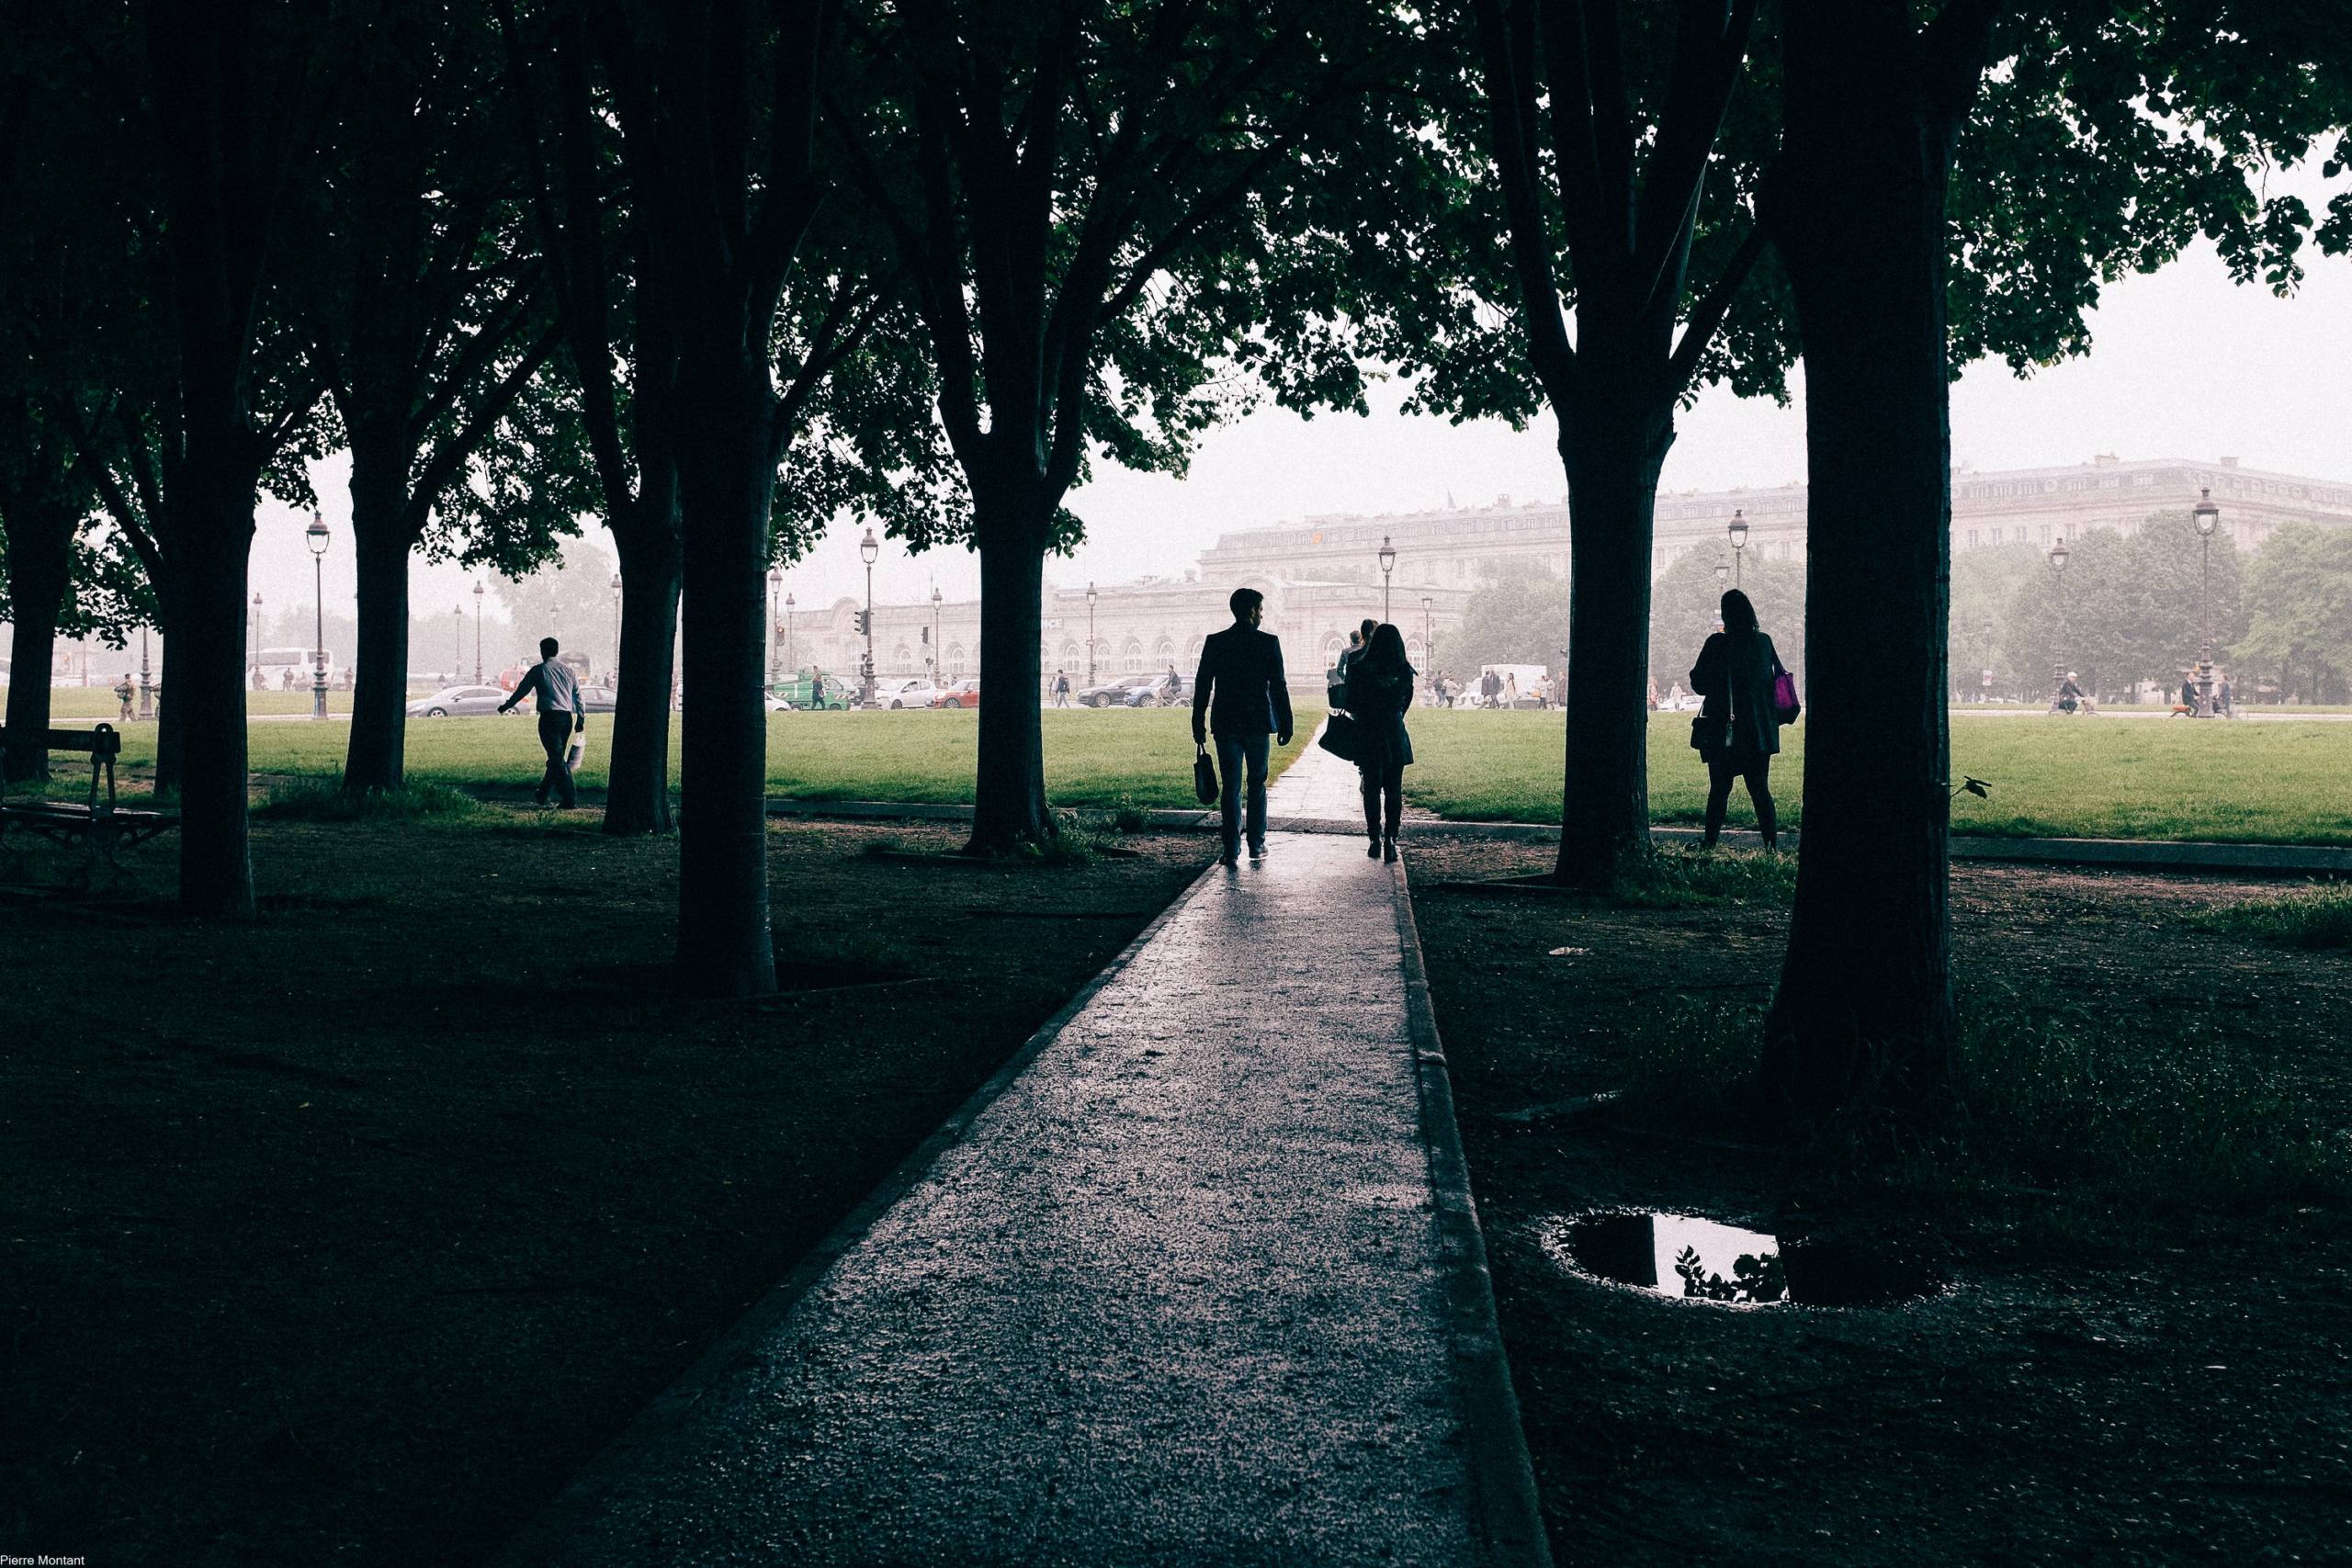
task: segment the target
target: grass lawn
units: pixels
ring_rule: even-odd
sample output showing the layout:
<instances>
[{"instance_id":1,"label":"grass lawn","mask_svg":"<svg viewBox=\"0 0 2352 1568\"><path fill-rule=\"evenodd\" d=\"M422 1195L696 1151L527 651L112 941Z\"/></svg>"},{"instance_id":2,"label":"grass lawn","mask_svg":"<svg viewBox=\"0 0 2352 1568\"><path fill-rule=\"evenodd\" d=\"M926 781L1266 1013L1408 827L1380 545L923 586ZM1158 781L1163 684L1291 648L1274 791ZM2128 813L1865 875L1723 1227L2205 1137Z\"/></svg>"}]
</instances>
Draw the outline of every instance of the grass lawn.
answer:
<instances>
[{"instance_id":1,"label":"grass lawn","mask_svg":"<svg viewBox=\"0 0 2352 1568\"><path fill-rule=\"evenodd\" d=\"M970 802L977 752L977 711L776 713L769 716L769 788L773 795L815 800L865 799L932 803ZM1042 714L1048 793L1056 805L1111 808L1128 797L1142 807L1193 807L1189 710L1068 709ZM541 777L541 754L527 716L412 720L407 728L407 775L412 782L530 787ZM250 765L254 773L335 777L342 768L349 732L344 725L265 722L250 728ZM610 715L590 717L590 745L578 779L582 787L601 789L606 782ZM1292 747L1277 750L1271 765L1276 775L1298 756L1323 713L1319 705L1301 705ZM130 766L153 762L153 726L126 732L124 757ZM59 776L77 784L82 774L71 759L58 759ZM674 718L671 756L674 781L679 752Z\"/></svg>"},{"instance_id":2,"label":"grass lawn","mask_svg":"<svg viewBox=\"0 0 2352 1568\"><path fill-rule=\"evenodd\" d=\"M2230 725L1961 716L1951 721L1954 779L1972 774L1992 784L1990 799L1962 794L1952 803L1953 829L1967 834L2352 844L2352 730L2338 723ZM1417 712L1411 717L1418 763L1407 774L1408 795L1419 804L1449 818L1548 822L1558 819L1564 718L1558 712ZM1652 716L1649 789L1655 820L1696 826L1702 818L1706 773L1688 745L1689 715L1659 714ZM1783 731L1784 750L1772 770L1782 825L1801 825L1804 726ZM1753 825L1744 791L1734 790L1732 825Z\"/></svg>"}]
</instances>

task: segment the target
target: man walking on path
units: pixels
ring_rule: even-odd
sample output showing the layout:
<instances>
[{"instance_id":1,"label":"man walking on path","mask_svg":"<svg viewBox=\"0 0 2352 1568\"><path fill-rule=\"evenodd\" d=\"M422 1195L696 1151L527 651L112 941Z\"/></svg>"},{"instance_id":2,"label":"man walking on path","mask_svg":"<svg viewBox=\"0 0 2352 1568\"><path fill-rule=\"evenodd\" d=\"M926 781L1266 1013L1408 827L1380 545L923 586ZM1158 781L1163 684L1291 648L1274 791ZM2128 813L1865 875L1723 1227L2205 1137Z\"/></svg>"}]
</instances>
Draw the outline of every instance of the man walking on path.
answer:
<instances>
[{"instance_id":1,"label":"man walking on path","mask_svg":"<svg viewBox=\"0 0 2352 1568\"><path fill-rule=\"evenodd\" d=\"M577 679L572 671L558 660L558 639L548 637L540 640L541 661L526 673L510 697L497 709L502 715L514 709L528 694L537 694L538 734L547 759L546 771L536 795L538 804L547 805L551 788L560 795L561 806L568 810L575 806L573 777L565 761L572 733L586 728Z\"/></svg>"},{"instance_id":2,"label":"man walking on path","mask_svg":"<svg viewBox=\"0 0 2352 1568\"><path fill-rule=\"evenodd\" d=\"M1237 864L1243 830L1242 769L1247 768L1247 834L1252 861L1262 859L1265 852L1266 796L1270 731L1285 746L1292 739L1293 722L1279 638L1261 630L1262 594L1248 588L1235 590L1228 601L1236 624L1204 639L1193 693L1193 729L1197 745L1214 736L1220 778L1224 865Z\"/></svg>"},{"instance_id":3,"label":"man walking on path","mask_svg":"<svg viewBox=\"0 0 2352 1568\"><path fill-rule=\"evenodd\" d=\"M1055 706L1060 708L1068 708L1070 688L1070 683L1067 672L1057 668L1054 681Z\"/></svg>"}]
</instances>

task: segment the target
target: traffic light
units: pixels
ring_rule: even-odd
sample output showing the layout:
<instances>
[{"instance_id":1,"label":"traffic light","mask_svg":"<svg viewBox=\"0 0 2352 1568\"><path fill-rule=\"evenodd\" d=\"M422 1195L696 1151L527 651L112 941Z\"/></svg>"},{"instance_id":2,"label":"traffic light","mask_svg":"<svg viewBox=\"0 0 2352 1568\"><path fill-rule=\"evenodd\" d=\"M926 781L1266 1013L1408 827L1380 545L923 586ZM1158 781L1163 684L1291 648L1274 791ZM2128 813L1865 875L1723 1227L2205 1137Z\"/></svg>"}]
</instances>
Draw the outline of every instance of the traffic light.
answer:
<instances>
[{"instance_id":1,"label":"traffic light","mask_svg":"<svg viewBox=\"0 0 2352 1568\"><path fill-rule=\"evenodd\" d=\"M854 611L854 629L856 634L862 636L865 635L869 628L869 619L870 612L863 610Z\"/></svg>"}]
</instances>

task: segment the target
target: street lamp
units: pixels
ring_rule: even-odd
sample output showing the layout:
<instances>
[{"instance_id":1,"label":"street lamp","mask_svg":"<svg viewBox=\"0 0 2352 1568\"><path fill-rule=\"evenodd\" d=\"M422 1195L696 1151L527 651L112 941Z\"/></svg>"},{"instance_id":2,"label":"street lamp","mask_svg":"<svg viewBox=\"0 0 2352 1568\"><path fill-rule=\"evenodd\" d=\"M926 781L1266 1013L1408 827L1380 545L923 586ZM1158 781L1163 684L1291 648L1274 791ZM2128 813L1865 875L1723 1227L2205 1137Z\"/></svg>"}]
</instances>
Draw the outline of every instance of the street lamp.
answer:
<instances>
[{"instance_id":1,"label":"street lamp","mask_svg":"<svg viewBox=\"0 0 2352 1568\"><path fill-rule=\"evenodd\" d=\"M865 564L866 583L865 622L865 643L863 672L865 704L870 706L874 700L875 668L873 651L872 570L881 547L870 525L860 545L860 554Z\"/></svg>"},{"instance_id":2,"label":"street lamp","mask_svg":"<svg viewBox=\"0 0 2352 1568\"><path fill-rule=\"evenodd\" d=\"M1090 688L1096 683L1095 642L1095 610L1097 596L1096 585L1090 581L1086 593L1089 616L1087 682Z\"/></svg>"},{"instance_id":3,"label":"street lamp","mask_svg":"<svg viewBox=\"0 0 2352 1568\"><path fill-rule=\"evenodd\" d=\"M943 658L943 647L940 635L942 594L935 582L931 596L933 612L933 626L932 629L931 663L933 683L935 687L944 670Z\"/></svg>"},{"instance_id":4,"label":"street lamp","mask_svg":"<svg viewBox=\"0 0 2352 1568\"><path fill-rule=\"evenodd\" d=\"M262 628L262 619L264 601L261 593L257 591L253 599L254 617L253 646L254 649L253 667L255 673L259 673Z\"/></svg>"},{"instance_id":5,"label":"street lamp","mask_svg":"<svg viewBox=\"0 0 2352 1568\"><path fill-rule=\"evenodd\" d=\"M1736 508L1734 516L1726 529L1734 553L1735 571L1735 586L1742 585L1744 579L1744 550L1748 538L1749 526L1744 516L1744 508Z\"/></svg>"},{"instance_id":6,"label":"street lamp","mask_svg":"<svg viewBox=\"0 0 2352 1568\"><path fill-rule=\"evenodd\" d=\"M784 608L785 666L788 669L797 670L797 662L794 659L792 646L794 612L796 604L795 595L788 592L785 596Z\"/></svg>"},{"instance_id":7,"label":"street lamp","mask_svg":"<svg viewBox=\"0 0 2352 1568\"><path fill-rule=\"evenodd\" d=\"M463 604L453 604L453 659L449 675L451 684L461 681L464 660L465 625Z\"/></svg>"},{"instance_id":8,"label":"street lamp","mask_svg":"<svg viewBox=\"0 0 2352 1568\"><path fill-rule=\"evenodd\" d=\"M149 627L141 626L141 652L140 676L140 703L139 716L142 721L153 718L153 695L150 673Z\"/></svg>"},{"instance_id":9,"label":"street lamp","mask_svg":"<svg viewBox=\"0 0 2352 1568\"><path fill-rule=\"evenodd\" d=\"M2058 612L2058 645L2053 656L2053 677L2052 712L2060 711L2061 694L2065 679L2065 649L2067 639L2066 603L2064 587L2064 571L2071 555L2062 535L2050 549L2049 558L2053 570Z\"/></svg>"},{"instance_id":10,"label":"street lamp","mask_svg":"<svg viewBox=\"0 0 2352 1568\"><path fill-rule=\"evenodd\" d=\"M1984 649L1981 678L1983 692L1981 701L1989 702L1994 677L1992 660L1996 626L1993 618L1988 615L1984 620L1981 627Z\"/></svg>"},{"instance_id":11,"label":"street lamp","mask_svg":"<svg viewBox=\"0 0 2352 1568\"><path fill-rule=\"evenodd\" d=\"M1383 622L1390 621L1390 580L1396 561L1396 556L1389 536L1385 535L1382 546L1377 556L1384 581L1384 606Z\"/></svg>"},{"instance_id":12,"label":"street lamp","mask_svg":"<svg viewBox=\"0 0 2352 1568\"><path fill-rule=\"evenodd\" d=\"M612 667L614 674L614 683L616 688L622 629L622 605L623 578L616 570L611 577L609 584L613 605Z\"/></svg>"},{"instance_id":13,"label":"street lamp","mask_svg":"<svg viewBox=\"0 0 2352 1568\"><path fill-rule=\"evenodd\" d=\"M2191 513L2200 542L2200 607L2201 638L2198 674L2199 699L2197 717L2212 716L2212 646L2210 614L2210 543L2218 525L2220 508L2211 501L2210 488L2200 488L2200 499Z\"/></svg>"},{"instance_id":14,"label":"street lamp","mask_svg":"<svg viewBox=\"0 0 2352 1568\"><path fill-rule=\"evenodd\" d=\"M478 581L473 585L472 593L475 608L475 632L474 682L478 685L483 683L482 617L485 591L483 584Z\"/></svg>"},{"instance_id":15,"label":"street lamp","mask_svg":"<svg viewBox=\"0 0 2352 1568\"><path fill-rule=\"evenodd\" d=\"M779 664L781 649L776 625L776 601L783 575L779 567L773 567L767 575L768 593L767 601L768 682L772 688L781 678Z\"/></svg>"},{"instance_id":16,"label":"street lamp","mask_svg":"<svg viewBox=\"0 0 2352 1568\"><path fill-rule=\"evenodd\" d=\"M1720 589L1728 581L1731 572L1731 565L1726 561L1719 560L1713 569Z\"/></svg>"},{"instance_id":17,"label":"street lamp","mask_svg":"<svg viewBox=\"0 0 2352 1568\"><path fill-rule=\"evenodd\" d=\"M306 542L314 558L314 699L313 720L324 720L327 716L326 694L327 690L322 624L322 558L330 540L330 535L321 513L314 510L312 522L305 530Z\"/></svg>"}]
</instances>

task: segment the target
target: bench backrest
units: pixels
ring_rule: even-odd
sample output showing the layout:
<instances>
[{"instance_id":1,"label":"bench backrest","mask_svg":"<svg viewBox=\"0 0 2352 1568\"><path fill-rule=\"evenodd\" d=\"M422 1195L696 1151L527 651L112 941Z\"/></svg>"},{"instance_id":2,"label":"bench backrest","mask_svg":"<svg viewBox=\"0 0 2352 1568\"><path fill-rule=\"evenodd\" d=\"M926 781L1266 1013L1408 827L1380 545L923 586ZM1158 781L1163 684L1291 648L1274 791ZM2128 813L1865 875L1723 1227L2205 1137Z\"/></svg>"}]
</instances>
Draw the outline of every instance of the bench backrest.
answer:
<instances>
[{"instance_id":1,"label":"bench backrest","mask_svg":"<svg viewBox=\"0 0 2352 1568\"><path fill-rule=\"evenodd\" d=\"M121 736L109 725L102 723L88 730L47 729L41 733L40 749L49 751L70 751L89 756L92 765L89 807L94 813L99 809L99 784L103 775L106 795L105 808L112 810L115 800L114 760L121 753ZM0 726L0 787L6 784L5 761L9 731Z\"/></svg>"}]
</instances>

